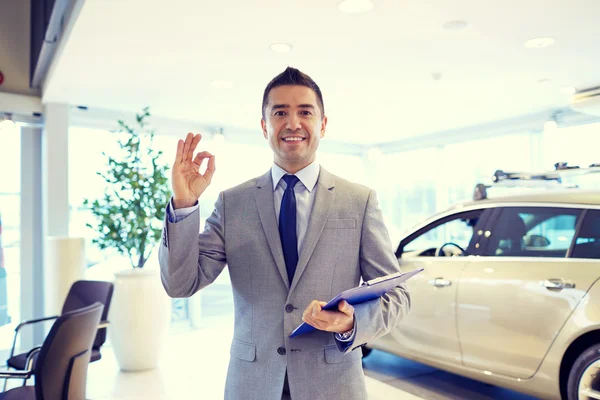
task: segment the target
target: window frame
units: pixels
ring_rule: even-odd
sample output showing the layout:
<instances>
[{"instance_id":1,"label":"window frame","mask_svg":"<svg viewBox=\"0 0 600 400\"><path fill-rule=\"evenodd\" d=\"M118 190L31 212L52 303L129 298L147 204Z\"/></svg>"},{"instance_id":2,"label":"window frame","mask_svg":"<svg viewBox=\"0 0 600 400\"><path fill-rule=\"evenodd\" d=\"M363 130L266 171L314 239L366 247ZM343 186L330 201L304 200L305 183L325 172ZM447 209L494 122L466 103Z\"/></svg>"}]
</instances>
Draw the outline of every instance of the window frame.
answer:
<instances>
[{"instance_id":1,"label":"window frame","mask_svg":"<svg viewBox=\"0 0 600 400\"><path fill-rule=\"evenodd\" d=\"M579 212L574 230L574 234L568 247L564 257L541 257L515 256L520 258L535 259L565 259L569 258L578 234L581 228L582 221L587 213L587 209L582 205L572 206L574 205L562 205L559 203L552 203L544 204L536 203L530 204L522 203L520 204L500 204L495 207L493 215L490 218L486 227L485 227L487 231L494 232L494 228L498 225L501 216L506 209L541 209L554 211L559 215L561 211L572 211ZM491 240L485 240L485 244L481 247L479 255L486 258L494 257L505 258L500 256L489 254Z\"/></svg>"},{"instance_id":2,"label":"window frame","mask_svg":"<svg viewBox=\"0 0 600 400\"><path fill-rule=\"evenodd\" d=\"M446 223L456 219L459 219L461 215L466 215L471 213L480 212L481 214L478 223L474 228L474 232L488 221L487 220L493 210L492 208L481 207L479 208L475 208L468 210L461 210L441 217L429 223L406 236L401 240L395 253L397 258L401 257L404 251L404 247L424 234ZM470 255L477 255L480 249L476 249L473 242L476 235L474 233L469 242L468 246L464 251Z\"/></svg>"},{"instance_id":3,"label":"window frame","mask_svg":"<svg viewBox=\"0 0 600 400\"><path fill-rule=\"evenodd\" d=\"M580 221L578 221L576 232L568 252L567 254L567 258L575 260L586 260L591 261L598 260L597 258L593 258L571 257L574 250L579 236L584 223L589 214L592 214L592 212L600 213L600 209L596 208L587 208L583 210Z\"/></svg>"}]
</instances>

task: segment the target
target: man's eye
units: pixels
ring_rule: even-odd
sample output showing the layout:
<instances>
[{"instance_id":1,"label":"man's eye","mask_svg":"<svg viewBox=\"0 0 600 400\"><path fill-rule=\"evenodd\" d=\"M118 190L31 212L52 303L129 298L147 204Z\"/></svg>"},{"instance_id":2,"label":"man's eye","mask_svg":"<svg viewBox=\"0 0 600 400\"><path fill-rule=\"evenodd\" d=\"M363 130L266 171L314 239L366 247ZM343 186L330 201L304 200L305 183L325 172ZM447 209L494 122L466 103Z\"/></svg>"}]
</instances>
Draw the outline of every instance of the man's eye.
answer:
<instances>
[{"instance_id":1,"label":"man's eye","mask_svg":"<svg viewBox=\"0 0 600 400\"><path fill-rule=\"evenodd\" d=\"M313 114L309 111L305 110L303 111L301 111L301 115L306 115L304 116L308 115L312 115Z\"/></svg>"},{"instance_id":2,"label":"man's eye","mask_svg":"<svg viewBox=\"0 0 600 400\"><path fill-rule=\"evenodd\" d=\"M276 111L274 114L274 116L284 116L285 114L285 112L283 111Z\"/></svg>"}]
</instances>

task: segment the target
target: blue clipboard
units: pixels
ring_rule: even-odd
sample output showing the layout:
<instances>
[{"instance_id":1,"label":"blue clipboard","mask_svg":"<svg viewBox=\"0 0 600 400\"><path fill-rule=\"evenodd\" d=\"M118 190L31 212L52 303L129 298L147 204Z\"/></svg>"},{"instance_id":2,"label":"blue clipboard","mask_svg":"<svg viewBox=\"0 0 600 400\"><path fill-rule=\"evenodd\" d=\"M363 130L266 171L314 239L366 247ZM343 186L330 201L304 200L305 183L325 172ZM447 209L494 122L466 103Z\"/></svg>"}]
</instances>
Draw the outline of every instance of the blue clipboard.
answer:
<instances>
[{"instance_id":1,"label":"blue clipboard","mask_svg":"<svg viewBox=\"0 0 600 400\"><path fill-rule=\"evenodd\" d=\"M380 297L403 282L424 270L422 268L404 273L401 272L377 278L364 282L361 286L344 291L339 294L322 307L323 310L338 310L338 304L345 299L349 304L354 305L376 299ZM289 337L292 338L304 333L307 333L316 329L303 321L292 333Z\"/></svg>"}]
</instances>

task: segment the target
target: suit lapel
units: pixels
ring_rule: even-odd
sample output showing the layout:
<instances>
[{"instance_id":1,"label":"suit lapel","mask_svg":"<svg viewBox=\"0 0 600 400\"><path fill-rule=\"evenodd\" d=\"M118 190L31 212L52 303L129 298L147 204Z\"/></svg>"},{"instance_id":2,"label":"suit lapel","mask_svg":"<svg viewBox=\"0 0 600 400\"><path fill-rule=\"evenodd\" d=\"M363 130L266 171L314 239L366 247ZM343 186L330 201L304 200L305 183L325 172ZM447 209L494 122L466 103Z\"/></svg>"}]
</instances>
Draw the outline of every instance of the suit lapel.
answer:
<instances>
[{"instance_id":1,"label":"suit lapel","mask_svg":"<svg viewBox=\"0 0 600 400\"><path fill-rule=\"evenodd\" d=\"M259 178L257 185L257 189L255 192L255 199L262 226L273 257L282 278L287 288L289 289L289 281L285 264L275 211L274 204L274 195L272 183L271 171L269 170L266 174Z\"/></svg>"},{"instance_id":2,"label":"suit lapel","mask_svg":"<svg viewBox=\"0 0 600 400\"><path fill-rule=\"evenodd\" d=\"M335 179L331 174L321 167L316 188L315 198L307 229L296 269L290 290L294 289L301 276L304 271L320 237L326 223L335 195L334 186L335 188Z\"/></svg>"}]
</instances>

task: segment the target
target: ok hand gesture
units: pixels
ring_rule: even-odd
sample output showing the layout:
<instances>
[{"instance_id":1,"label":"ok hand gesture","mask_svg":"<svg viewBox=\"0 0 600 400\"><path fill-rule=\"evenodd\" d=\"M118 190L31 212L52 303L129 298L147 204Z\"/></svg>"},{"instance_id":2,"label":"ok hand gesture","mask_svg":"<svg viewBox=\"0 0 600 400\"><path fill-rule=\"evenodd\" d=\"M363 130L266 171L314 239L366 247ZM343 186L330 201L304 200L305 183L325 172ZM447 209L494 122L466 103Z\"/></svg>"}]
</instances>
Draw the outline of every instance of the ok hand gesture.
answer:
<instances>
[{"instance_id":1,"label":"ok hand gesture","mask_svg":"<svg viewBox=\"0 0 600 400\"><path fill-rule=\"evenodd\" d=\"M215 156L204 150L192 157L195 150L202 137L200 134L193 135L189 132L185 140L179 140L177 146L177 151L175 160L172 170L172 183L174 206L175 209L193 206L201 195L209 185L215 170ZM199 170L205 158L209 160L205 173L201 174Z\"/></svg>"}]
</instances>

